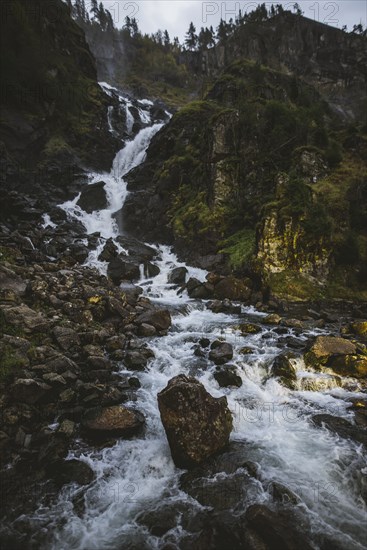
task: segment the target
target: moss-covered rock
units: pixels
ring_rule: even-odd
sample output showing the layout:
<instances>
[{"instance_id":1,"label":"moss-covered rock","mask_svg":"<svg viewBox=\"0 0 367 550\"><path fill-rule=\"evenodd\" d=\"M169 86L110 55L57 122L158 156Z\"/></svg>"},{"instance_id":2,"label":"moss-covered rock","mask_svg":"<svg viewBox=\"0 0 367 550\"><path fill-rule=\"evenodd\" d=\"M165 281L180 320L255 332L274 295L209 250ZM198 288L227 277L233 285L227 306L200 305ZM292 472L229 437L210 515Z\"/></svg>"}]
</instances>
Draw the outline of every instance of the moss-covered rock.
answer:
<instances>
[{"instance_id":1,"label":"moss-covered rock","mask_svg":"<svg viewBox=\"0 0 367 550\"><path fill-rule=\"evenodd\" d=\"M306 365L316 370L331 370L339 375L360 378L365 378L367 375L367 355L357 348L356 344L346 339L332 336L319 336L307 352L304 357Z\"/></svg>"}]
</instances>

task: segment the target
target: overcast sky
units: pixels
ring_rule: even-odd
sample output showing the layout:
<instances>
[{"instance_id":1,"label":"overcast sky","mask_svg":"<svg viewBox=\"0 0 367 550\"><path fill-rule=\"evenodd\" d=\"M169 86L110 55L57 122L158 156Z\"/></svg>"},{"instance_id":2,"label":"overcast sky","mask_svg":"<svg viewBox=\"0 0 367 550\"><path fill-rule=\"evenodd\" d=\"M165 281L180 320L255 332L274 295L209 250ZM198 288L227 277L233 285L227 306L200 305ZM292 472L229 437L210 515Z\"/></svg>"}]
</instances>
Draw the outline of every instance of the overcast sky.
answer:
<instances>
[{"instance_id":1,"label":"overcast sky","mask_svg":"<svg viewBox=\"0 0 367 550\"><path fill-rule=\"evenodd\" d=\"M178 36L182 42L191 20L199 31L202 26L217 26L221 17L227 21L241 9L242 13L253 10L259 2L252 1L213 1L191 0L103 0L105 7L110 10L117 27L121 27L127 15L137 19L140 30L144 33L152 33L161 30L167 29L171 37ZM346 24L350 31L355 23L362 23L365 28L367 24L367 0L324 0L320 1L310 0L297 0L306 17L340 28ZM295 1L284 1L274 0L274 4L281 3L285 9L292 9ZM265 2L266 6L270 8L272 2ZM90 0L86 0L87 5Z\"/></svg>"}]
</instances>

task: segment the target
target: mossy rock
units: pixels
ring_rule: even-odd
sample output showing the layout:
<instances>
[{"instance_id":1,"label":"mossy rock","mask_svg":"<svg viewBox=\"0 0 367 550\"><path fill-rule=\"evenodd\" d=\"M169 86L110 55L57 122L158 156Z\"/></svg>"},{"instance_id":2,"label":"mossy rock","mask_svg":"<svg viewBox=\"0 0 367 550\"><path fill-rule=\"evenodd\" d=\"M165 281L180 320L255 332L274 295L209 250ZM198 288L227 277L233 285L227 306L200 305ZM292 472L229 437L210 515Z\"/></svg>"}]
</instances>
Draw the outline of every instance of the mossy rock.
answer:
<instances>
[{"instance_id":1,"label":"mossy rock","mask_svg":"<svg viewBox=\"0 0 367 550\"><path fill-rule=\"evenodd\" d=\"M239 330L240 330L242 334L256 334L261 332L261 327L252 323L242 323L244 324L239 325Z\"/></svg>"},{"instance_id":2,"label":"mossy rock","mask_svg":"<svg viewBox=\"0 0 367 550\"><path fill-rule=\"evenodd\" d=\"M331 336L320 336L315 339L313 344L305 355L304 358L306 365L315 368L317 371L327 364L330 358L334 356L344 356L354 354L356 353L356 347L354 343L343 338Z\"/></svg>"},{"instance_id":3,"label":"mossy rock","mask_svg":"<svg viewBox=\"0 0 367 550\"><path fill-rule=\"evenodd\" d=\"M357 334L355 335L367 337L367 321L357 321L352 323L351 323L349 327L352 333Z\"/></svg>"},{"instance_id":4,"label":"mossy rock","mask_svg":"<svg viewBox=\"0 0 367 550\"><path fill-rule=\"evenodd\" d=\"M271 376L278 378L281 384L289 389L295 389L297 380L296 368L292 365L291 360L293 357L289 354L281 354L275 358L270 372Z\"/></svg>"},{"instance_id":5,"label":"mossy rock","mask_svg":"<svg viewBox=\"0 0 367 550\"><path fill-rule=\"evenodd\" d=\"M334 356L329 358L327 362L327 367L332 369L335 372L343 376L348 376L360 379L367 378L367 357L359 355L344 355L342 356Z\"/></svg>"}]
</instances>

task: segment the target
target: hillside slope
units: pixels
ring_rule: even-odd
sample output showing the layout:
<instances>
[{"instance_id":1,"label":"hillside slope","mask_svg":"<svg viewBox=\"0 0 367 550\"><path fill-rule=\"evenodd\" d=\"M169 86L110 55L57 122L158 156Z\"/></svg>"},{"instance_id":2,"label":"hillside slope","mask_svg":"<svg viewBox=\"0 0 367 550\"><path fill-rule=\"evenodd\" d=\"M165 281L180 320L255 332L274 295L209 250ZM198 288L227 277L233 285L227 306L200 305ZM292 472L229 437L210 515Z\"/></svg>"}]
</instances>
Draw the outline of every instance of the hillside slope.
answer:
<instances>
[{"instance_id":1,"label":"hillside slope","mask_svg":"<svg viewBox=\"0 0 367 550\"><path fill-rule=\"evenodd\" d=\"M298 300L326 298L366 298L366 249L367 145L366 126L346 124L344 114L338 117L334 107L317 88L296 74L273 69L241 57L223 71L203 100L189 104L174 116L170 124L157 135L149 150L145 164L130 174L130 194L124 208L125 228L147 238L174 243L184 257L206 267L251 277L264 294ZM338 85L339 74L333 81L330 74L320 76L320 80L329 78L329 90ZM366 101L365 93L359 92L360 104ZM346 68L354 75L354 61Z\"/></svg>"},{"instance_id":2,"label":"hillside slope","mask_svg":"<svg viewBox=\"0 0 367 550\"><path fill-rule=\"evenodd\" d=\"M2 162L6 188L24 188L29 193L44 193L46 185L50 193L51 186L59 190L71 184L81 165L97 169L109 169L118 145L117 141L108 130L107 117L108 100L98 84L94 59L85 40L84 33L71 18L68 7L60 0L46 3L40 0L15 0L7 4L5 13L1 20L1 71L4 84L2 88L0 137Z\"/></svg>"}]
</instances>

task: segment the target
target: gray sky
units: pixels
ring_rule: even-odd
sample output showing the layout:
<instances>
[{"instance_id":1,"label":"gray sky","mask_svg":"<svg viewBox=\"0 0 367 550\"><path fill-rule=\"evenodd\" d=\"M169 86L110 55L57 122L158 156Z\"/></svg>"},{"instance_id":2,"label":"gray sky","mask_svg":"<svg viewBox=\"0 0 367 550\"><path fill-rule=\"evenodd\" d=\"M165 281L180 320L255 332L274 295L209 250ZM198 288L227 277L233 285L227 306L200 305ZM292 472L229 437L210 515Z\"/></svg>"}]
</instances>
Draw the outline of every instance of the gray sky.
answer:
<instances>
[{"instance_id":1,"label":"gray sky","mask_svg":"<svg viewBox=\"0 0 367 550\"><path fill-rule=\"evenodd\" d=\"M221 17L227 21L241 9L242 13L253 10L259 3L254 1L232 1L172 0L103 0L105 7L110 10L117 27L121 27L127 15L137 19L140 30L144 33L152 33L161 30L167 29L171 38L177 35L182 43L191 20L199 31L201 26L217 26ZM346 24L350 31L355 23L362 23L365 28L367 24L367 0L297 0L306 17L340 28ZM269 9L272 4L281 3L285 9L292 9L295 1L274 0L274 2L264 2ZM90 0L86 0L87 6Z\"/></svg>"}]
</instances>

